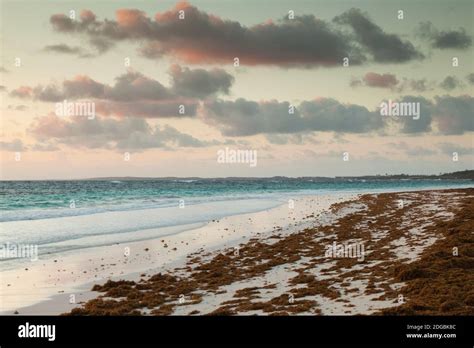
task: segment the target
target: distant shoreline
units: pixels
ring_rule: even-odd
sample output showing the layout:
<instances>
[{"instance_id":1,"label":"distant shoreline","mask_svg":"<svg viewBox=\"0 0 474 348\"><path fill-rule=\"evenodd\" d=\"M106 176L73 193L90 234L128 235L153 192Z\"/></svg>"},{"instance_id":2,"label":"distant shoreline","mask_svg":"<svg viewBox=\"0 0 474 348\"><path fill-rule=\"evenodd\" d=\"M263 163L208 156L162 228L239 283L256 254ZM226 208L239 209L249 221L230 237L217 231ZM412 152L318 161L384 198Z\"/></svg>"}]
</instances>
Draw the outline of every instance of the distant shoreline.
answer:
<instances>
[{"instance_id":1,"label":"distant shoreline","mask_svg":"<svg viewBox=\"0 0 474 348\"><path fill-rule=\"evenodd\" d=\"M435 179L448 180L474 180L474 170L462 170L464 171L459 171L441 174L422 175L420 174L388 174L353 176L336 176L332 177L316 176L289 177L285 176L259 177L132 177L128 176L124 177L100 177L71 179L45 179L23 180L0 180L0 182L25 181L136 181L159 180L272 180L309 180L325 182L332 181L357 180L431 180Z\"/></svg>"}]
</instances>

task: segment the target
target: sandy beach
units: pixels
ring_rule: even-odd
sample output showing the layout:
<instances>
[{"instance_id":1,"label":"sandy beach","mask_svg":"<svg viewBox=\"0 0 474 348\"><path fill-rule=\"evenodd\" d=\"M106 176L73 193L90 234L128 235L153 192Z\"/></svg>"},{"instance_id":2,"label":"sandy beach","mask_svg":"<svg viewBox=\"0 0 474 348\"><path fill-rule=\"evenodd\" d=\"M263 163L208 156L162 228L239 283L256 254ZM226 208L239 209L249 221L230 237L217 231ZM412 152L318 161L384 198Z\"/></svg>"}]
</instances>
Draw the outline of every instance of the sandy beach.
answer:
<instances>
[{"instance_id":1,"label":"sandy beach","mask_svg":"<svg viewBox=\"0 0 474 348\"><path fill-rule=\"evenodd\" d=\"M462 285L474 282L472 221L474 188L371 194L343 194L300 197L287 204L255 213L234 215L204 224L190 225L187 231L162 237L130 243L124 243L85 249L79 253L65 253L58 257L34 262L20 273L16 270L2 272L1 290L3 314L11 314L138 315L294 315L417 314L474 314L474 292Z\"/></svg>"},{"instance_id":2,"label":"sandy beach","mask_svg":"<svg viewBox=\"0 0 474 348\"><path fill-rule=\"evenodd\" d=\"M294 199L294 208L290 208L288 203L275 208L254 213L234 215L205 223L199 223L165 229L141 231L145 235L158 235L162 237L129 243L122 243L62 253L58 256L27 263L26 268L0 272L2 280L0 286L2 314L11 314L17 311L21 314L38 315L42 314L57 315L75 308L83 301L100 295L90 291L93 285L109 280L129 279L138 280L143 272L150 274L161 272L172 272L176 268L185 266L189 255L206 253L210 256L226 248L233 248L244 242L248 242L252 238L260 238L272 234L275 229L284 229L287 234L310 225L308 215L326 210L334 203L354 198L355 194L338 194L302 197ZM75 301L70 301L73 294ZM178 232L183 229L187 231Z\"/></svg>"}]
</instances>

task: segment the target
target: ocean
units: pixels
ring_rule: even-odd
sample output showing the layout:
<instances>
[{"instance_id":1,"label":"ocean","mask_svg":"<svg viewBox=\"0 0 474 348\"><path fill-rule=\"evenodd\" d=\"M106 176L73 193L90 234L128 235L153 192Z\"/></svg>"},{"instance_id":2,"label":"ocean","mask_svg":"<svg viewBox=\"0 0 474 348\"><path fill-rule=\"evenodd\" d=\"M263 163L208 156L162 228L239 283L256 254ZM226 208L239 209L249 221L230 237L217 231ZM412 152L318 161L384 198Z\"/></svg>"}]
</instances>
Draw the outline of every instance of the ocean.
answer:
<instances>
[{"instance_id":1,"label":"ocean","mask_svg":"<svg viewBox=\"0 0 474 348\"><path fill-rule=\"evenodd\" d=\"M472 181L450 180L334 180L321 181L309 178L294 179L287 178L246 179L167 179L123 180L30 181L0 181L0 246L8 243L38 245L39 256L80 249L155 238L199 227L210 221L233 215L260 211L283 204L293 197L305 195L318 195L342 192L350 193L399 191L436 188L473 187ZM0 269L13 267L20 260L0 257Z\"/></svg>"}]
</instances>

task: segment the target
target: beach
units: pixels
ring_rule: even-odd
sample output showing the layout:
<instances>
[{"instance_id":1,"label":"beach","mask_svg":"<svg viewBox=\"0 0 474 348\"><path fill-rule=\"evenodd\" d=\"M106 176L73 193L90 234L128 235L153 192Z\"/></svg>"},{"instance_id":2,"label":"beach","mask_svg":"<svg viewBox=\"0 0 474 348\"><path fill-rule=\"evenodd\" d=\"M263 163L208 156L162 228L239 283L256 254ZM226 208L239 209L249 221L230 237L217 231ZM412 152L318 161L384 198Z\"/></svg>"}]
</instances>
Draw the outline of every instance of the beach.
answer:
<instances>
[{"instance_id":1,"label":"beach","mask_svg":"<svg viewBox=\"0 0 474 348\"><path fill-rule=\"evenodd\" d=\"M1 274L2 314L56 315L65 313L77 315L344 315L393 313L398 314L473 314L473 292L461 285L473 282L472 226L474 188L440 189L378 193L338 193L296 196L275 206L257 211L223 217L209 221L141 231L148 238L61 252L29 263L22 269L5 270ZM148 237L158 233L157 239Z\"/></svg>"},{"instance_id":2,"label":"beach","mask_svg":"<svg viewBox=\"0 0 474 348\"><path fill-rule=\"evenodd\" d=\"M295 209L289 209L288 204L280 205L275 208L247 214L234 215L211 221L205 224L199 223L145 230L141 233L155 234L161 237L125 243L115 243L108 245L58 253L57 257L44 256L33 262L25 262L26 266L21 269L6 270L1 273L2 281L1 295L3 312L10 315L17 310L23 314L59 314L77 305L70 302L70 294L75 295L77 302L91 297L89 291L93 284L105 279L120 279L124 277L134 279L144 271L155 272L172 270L176 267L185 265L187 256L192 253L217 251L227 247L234 247L251 238L271 232L273 228L283 226L290 231L303 224L305 215L310 211L327 209L332 203L342 201L354 195L322 195L316 199L308 198L295 199Z\"/></svg>"}]
</instances>

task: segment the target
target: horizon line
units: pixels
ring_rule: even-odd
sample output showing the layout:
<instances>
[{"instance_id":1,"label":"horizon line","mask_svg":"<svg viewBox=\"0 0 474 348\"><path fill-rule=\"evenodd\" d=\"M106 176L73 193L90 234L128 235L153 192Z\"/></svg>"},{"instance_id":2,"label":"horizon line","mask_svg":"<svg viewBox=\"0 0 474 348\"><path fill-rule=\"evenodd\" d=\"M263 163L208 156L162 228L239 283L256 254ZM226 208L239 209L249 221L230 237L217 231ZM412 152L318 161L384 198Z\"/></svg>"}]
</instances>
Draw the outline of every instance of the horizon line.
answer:
<instances>
[{"instance_id":1,"label":"horizon line","mask_svg":"<svg viewBox=\"0 0 474 348\"><path fill-rule=\"evenodd\" d=\"M389 173L381 174L364 175L346 176L286 176L282 175L268 176L237 176L215 177L207 177L191 176L183 177L175 176L153 177L127 176L115 176L117 177L109 176L99 177L73 178L69 179L65 178L60 179L56 178L52 179L0 179L0 182L9 181L87 181L98 180L96 181L105 180L143 180L166 179L179 179L183 180L188 179L209 180L216 179L262 179L281 178L294 179L311 178L326 179L349 178L385 177L401 176L412 177L436 177L472 172L472 177L462 179L474 179L474 169L467 169L459 171L433 174L406 174L402 173L396 174L387 174Z\"/></svg>"}]
</instances>

